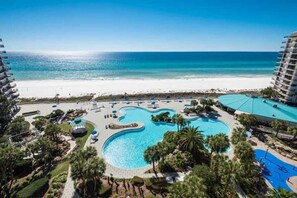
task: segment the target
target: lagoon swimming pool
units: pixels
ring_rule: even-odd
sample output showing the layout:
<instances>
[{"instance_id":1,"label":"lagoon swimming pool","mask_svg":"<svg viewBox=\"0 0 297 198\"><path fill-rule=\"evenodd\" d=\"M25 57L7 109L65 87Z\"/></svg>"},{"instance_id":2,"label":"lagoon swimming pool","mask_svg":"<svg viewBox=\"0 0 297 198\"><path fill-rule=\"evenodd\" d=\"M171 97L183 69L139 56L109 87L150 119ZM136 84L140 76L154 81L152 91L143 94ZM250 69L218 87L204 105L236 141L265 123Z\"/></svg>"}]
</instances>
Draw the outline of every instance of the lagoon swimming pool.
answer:
<instances>
[{"instance_id":1,"label":"lagoon swimming pool","mask_svg":"<svg viewBox=\"0 0 297 198\"><path fill-rule=\"evenodd\" d=\"M148 165L144 160L143 155L146 148L153 145L162 140L165 132L170 131L176 131L178 127L174 124L164 123L155 123L151 121L151 115L155 115L164 112L169 112L171 116L177 113L170 109L162 109L152 112L142 108L134 107L127 107L120 110L125 115L119 118L120 123L126 124L136 122L140 122L144 124L144 127L140 129L132 130L131 129L120 132L110 137L104 144L103 149L103 153L106 161L110 164L116 167L126 169L134 169L144 167ZM230 130L228 126L224 123L220 121L214 119L206 118L200 118L198 119L191 119L191 125L198 127L202 131L204 135L213 135L222 132L227 134Z\"/></svg>"},{"instance_id":2,"label":"lagoon swimming pool","mask_svg":"<svg viewBox=\"0 0 297 198\"><path fill-rule=\"evenodd\" d=\"M257 161L264 163L265 167L264 168L263 175L271 184L275 189L283 188L289 191L292 191L286 183L286 181L289 177L296 176L297 176L297 168L294 166L284 162L279 159L272 154L268 152L265 158L265 150L256 149L255 152L255 157Z\"/></svg>"}]
</instances>

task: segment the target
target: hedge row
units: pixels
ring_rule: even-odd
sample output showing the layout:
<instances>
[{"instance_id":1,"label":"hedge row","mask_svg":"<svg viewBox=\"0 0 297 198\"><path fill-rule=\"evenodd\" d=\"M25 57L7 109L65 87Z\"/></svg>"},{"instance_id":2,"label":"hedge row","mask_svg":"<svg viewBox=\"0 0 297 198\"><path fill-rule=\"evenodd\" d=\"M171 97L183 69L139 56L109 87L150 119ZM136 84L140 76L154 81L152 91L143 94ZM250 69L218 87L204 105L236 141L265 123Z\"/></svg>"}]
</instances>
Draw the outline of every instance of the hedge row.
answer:
<instances>
[{"instance_id":1,"label":"hedge row","mask_svg":"<svg viewBox=\"0 0 297 198\"><path fill-rule=\"evenodd\" d=\"M28 198L37 197L44 194L48 188L49 186L49 178L45 177L42 178L37 180L33 182L18 192L17 191L16 197L19 198Z\"/></svg>"}]
</instances>

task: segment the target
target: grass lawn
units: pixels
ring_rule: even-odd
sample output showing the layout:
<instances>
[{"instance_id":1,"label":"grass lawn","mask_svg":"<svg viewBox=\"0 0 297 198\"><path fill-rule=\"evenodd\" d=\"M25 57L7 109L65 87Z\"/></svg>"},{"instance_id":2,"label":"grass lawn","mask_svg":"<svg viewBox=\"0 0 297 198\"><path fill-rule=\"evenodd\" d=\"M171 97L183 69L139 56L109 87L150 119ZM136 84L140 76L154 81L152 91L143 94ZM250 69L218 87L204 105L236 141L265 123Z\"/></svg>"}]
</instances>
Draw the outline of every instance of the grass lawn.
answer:
<instances>
[{"instance_id":1,"label":"grass lawn","mask_svg":"<svg viewBox=\"0 0 297 198\"><path fill-rule=\"evenodd\" d=\"M58 164L55 168L51 173L51 176L52 178L60 174L60 173L67 172L68 172L70 161L69 163L69 159L66 159L64 160Z\"/></svg>"},{"instance_id":2,"label":"grass lawn","mask_svg":"<svg viewBox=\"0 0 297 198\"><path fill-rule=\"evenodd\" d=\"M94 126L92 124L88 123L86 124L87 128L87 134L85 136L77 138L75 139L80 139L80 141L76 141L79 143L79 148L83 149L84 146L87 140L91 133L94 129Z\"/></svg>"},{"instance_id":3,"label":"grass lawn","mask_svg":"<svg viewBox=\"0 0 297 198\"><path fill-rule=\"evenodd\" d=\"M59 126L62 131L68 133L71 129L72 128L70 124L66 123L62 123L64 124L60 124Z\"/></svg>"}]
</instances>

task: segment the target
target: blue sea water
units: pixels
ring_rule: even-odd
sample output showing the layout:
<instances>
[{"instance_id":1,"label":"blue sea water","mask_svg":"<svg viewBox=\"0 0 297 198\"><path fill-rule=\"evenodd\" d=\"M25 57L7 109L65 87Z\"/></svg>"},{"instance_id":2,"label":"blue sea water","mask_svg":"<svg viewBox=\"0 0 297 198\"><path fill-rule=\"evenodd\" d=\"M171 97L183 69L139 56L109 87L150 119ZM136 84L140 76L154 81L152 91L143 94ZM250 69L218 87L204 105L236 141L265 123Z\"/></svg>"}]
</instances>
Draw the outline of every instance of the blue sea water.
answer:
<instances>
[{"instance_id":1,"label":"blue sea water","mask_svg":"<svg viewBox=\"0 0 297 198\"><path fill-rule=\"evenodd\" d=\"M133 130L127 130L120 132L116 134L111 137L105 142L103 151L105 159L108 163L116 167L126 169L132 169L144 167L148 165L144 160L144 152L147 147L151 146L156 144L163 139L164 133L168 131L177 131L177 127L175 124L161 123L156 123L151 121L151 115L155 115L164 112L169 112L172 117L176 112L172 110L168 109L161 109L153 112L146 110L142 108L131 107L127 107L121 110L124 116L119 119L121 123L126 124L134 123L139 122L144 124L144 128ZM197 127L202 133L205 137L208 135L214 135L220 133L224 133L228 134L230 131L229 127L224 123L220 121L214 119L206 118L199 118L197 119L191 119L190 125Z\"/></svg>"},{"instance_id":2,"label":"blue sea water","mask_svg":"<svg viewBox=\"0 0 297 198\"><path fill-rule=\"evenodd\" d=\"M52 80L57 79L61 80L90 79L161 79L184 78L215 77L220 77L224 76L228 77L245 76L271 76L277 59L277 52L123 52L101 53L88 53L84 52L66 53L38 53L10 52L8 54L12 69L16 80Z\"/></svg>"}]
</instances>

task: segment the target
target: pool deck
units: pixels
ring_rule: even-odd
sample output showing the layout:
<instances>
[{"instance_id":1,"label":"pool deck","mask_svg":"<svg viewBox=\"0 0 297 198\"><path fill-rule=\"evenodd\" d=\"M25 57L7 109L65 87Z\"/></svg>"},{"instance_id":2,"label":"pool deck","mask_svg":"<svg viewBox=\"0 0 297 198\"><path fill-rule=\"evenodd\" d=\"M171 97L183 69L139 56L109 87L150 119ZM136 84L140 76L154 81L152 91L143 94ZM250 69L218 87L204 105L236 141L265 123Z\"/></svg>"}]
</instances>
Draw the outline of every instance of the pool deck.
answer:
<instances>
[{"instance_id":1,"label":"pool deck","mask_svg":"<svg viewBox=\"0 0 297 198\"><path fill-rule=\"evenodd\" d=\"M290 181L286 181L287 185L296 193L297 193L297 176L293 176L295 177L292 177L288 180Z\"/></svg>"},{"instance_id":2,"label":"pool deck","mask_svg":"<svg viewBox=\"0 0 297 198\"><path fill-rule=\"evenodd\" d=\"M297 161L292 160L294 159L287 158L280 154L278 152L271 148L269 148L268 152L272 154L282 161L297 167ZM260 149L265 151L268 147L269 146L260 141L256 138L255 137L251 137L250 140L255 141L253 142L257 143L257 146L253 146L253 149ZM286 181L289 187L296 193L297 193L297 176L295 176L290 178L290 182ZM266 179L267 184L272 188L273 188L271 184Z\"/></svg>"},{"instance_id":3,"label":"pool deck","mask_svg":"<svg viewBox=\"0 0 297 198\"><path fill-rule=\"evenodd\" d=\"M71 109L84 109L88 112L83 118L92 123L97 131L99 131L98 141L92 145L90 139L86 142L86 145L91 145L95 147L98 151L99 157L104 158L103 153L103 146L106 140L113 135L117 133L122 131L123 129L114 130L112 129L106 129L105 126L112 123L117 124L121 124L117 119L109 117L105 119L103 115L111 114L113 110L117 110L117 116L120 117L120 109L127 106L140 107L152 111L167 108L171 109L179 113L184 109L184 105L190 103L190 100L183 100L183 102L171 101L168 103L164 101L159 101L155 102L161 107L156 109L148 108L148 104L151 104L151 101L144 101L138 106L137 102L130 101L128 105L126 101L118 101L116 105L112 108L111 102L98 102L97 105L99 107L104 106L100 112L94 112L91 102L77 103L60 103L57 108L52 108L52 104L35 104L21 105L21 111L17 114L20 115L24 112L35 110L40 110L41 114L39 115L46 115L50 113L55 109L60 109L64 111ZM107 163L106 175L112 175L118 178L130 178L136 175L143 177L150 177L154 174L145 174L144 172L153 167L150 165L142 168L129 170L115 167ZM228 125L230 129L229 137L230 136L232 129L241 125L233 119L233 116L223 111L216 107L213 108L219 113L218 120L222 121ZM26 117L26 121L32 122L34 116L30 116ZM143 126L143 124L138 122L139 126L133 129L137 129ZM186 118L195 118L195 117L182 114ZM228 154L232 158L233 156L232 149Z\"/></svg>"},{"instance_id":4,"label":"pool deck","mask_svg":"<svg viewBox=\"0 0 297 198\"><path fill-rule=\"evenodd\" d=\"M60 109L64 111L71 109L85 109L88 113L84 117L84 119L93 124L95 128L95 130L99 131L98 141L91 145L91 136L87 141L85 147L90 145L96 148L100 157L104 159L103 152L103 146L106 140L113 135L123 130L124 129L114 130L110 129L106 129L105 126L112 123L117 124L121 124L117 119L109 117L110 118L104 118L104 115L111 114L113 110L116 110L119 118L121 116L119 112L120 108L131 106L136 107L140 107L148 110L153 111L165 108L171 109L179 113L183 110L185 104L190 104L190 100L183 100L183 102L171 101L169 103L161 101L157 101L160 107L156 109L148 108L148 104L151 104L151 101L143 101L140 105L136 102L130 101L129 105L127 102L120 101L112 108L111 102L98 102L97 105L99 107L104 106L99 113L94 111L96 110L92 110L93 106L90 102L78 103L60 103L57 108L52 108L52 104L35 104L21 105L21 109L18 115L20 115L25 112L36 110L40 110L40 115L46 115L50 113L56 109ZM106 170L105 175L109 176L112 175L117 178L131 178L137 175L141 177L147 178L155 176L155 174L149 173L144 172L152 168L152 164L142 168L129 170L115 167L110 164L106 163ZM235 120L234 120L233 116L222 110L216 107L213 108L219 113L218 121L219 120L227 124L230 129L229 135L230 139L232 130L241 125ZM70 176L70 170L68 173L68 178L62 196L63 198L78 197L78 196L74 189L73 182ZM187 173L166 173L162 174L158 173L158 176L162 177L173 176L183 176ZM24 118L31 123L36 115ZM233 148L231 151L226 154L232 159L234 155L233 152ZM185 118L196 118L192 116L187 116L182 113ZM139 125L135 130L143 126L143 123L138 123Z\"/></svg>"}]
</instances>

